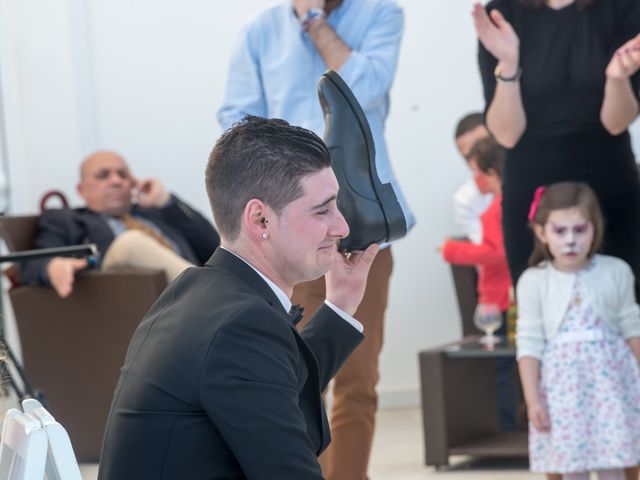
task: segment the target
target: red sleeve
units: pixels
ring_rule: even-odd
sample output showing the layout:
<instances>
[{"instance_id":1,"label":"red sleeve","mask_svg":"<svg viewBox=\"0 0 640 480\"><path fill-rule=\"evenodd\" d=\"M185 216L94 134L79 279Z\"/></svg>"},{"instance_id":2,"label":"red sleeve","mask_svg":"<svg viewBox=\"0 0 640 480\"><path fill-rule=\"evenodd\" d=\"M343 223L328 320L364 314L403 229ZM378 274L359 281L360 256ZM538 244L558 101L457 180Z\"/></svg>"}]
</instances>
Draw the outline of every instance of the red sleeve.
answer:
<instances>
[{"instance_id":1,"label":"red sleeve","mask_svg":"<svg viewBox=\"0 0 640 480\"><path fill-rule=\"evenodd\" d=\"M444 244L443 249L443 256L446 261L453 264L474 265L494 265L506 262L501 225L501 209L499 200L494 200L488 210L482 215L481 219L483 235L481 244L474 244L470 242L456 241L449 241Z\"/></svg>"}]
</instances>

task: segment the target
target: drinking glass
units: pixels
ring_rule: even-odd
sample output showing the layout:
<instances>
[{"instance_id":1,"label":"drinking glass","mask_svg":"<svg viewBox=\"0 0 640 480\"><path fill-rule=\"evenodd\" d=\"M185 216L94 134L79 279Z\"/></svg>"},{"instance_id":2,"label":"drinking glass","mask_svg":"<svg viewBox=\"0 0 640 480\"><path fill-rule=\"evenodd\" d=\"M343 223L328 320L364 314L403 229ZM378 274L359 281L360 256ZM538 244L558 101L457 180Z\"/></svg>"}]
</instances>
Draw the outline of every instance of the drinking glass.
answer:
<instances>
[{"instance_id":1,"label":"drinking glass","mask_svg":"<svg viewBox=\"0 0 640 480\"><path fill-rule=\"evenodd\" d=\"M499 342L501 339L493 334L502 324L503 320L502 313L496 304L489 303L477 304L474 314L474 324L486 334L478 340L485 345L492 346Z\"/></svg>"}]
</instances>

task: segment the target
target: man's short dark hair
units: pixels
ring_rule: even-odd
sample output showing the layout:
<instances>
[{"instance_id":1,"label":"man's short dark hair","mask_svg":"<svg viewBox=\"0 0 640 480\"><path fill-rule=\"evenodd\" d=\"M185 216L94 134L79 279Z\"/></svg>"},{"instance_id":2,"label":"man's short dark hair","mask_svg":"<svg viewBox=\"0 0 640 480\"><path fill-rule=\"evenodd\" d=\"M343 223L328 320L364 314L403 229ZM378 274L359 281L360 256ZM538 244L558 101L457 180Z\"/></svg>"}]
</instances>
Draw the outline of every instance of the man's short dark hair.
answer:
<instances>
[{"instance_id":1,"label":"man's short dark hair","mask_svg":"<svg viewBox=\"0 0 640 480\"><path fill-rule=\"evenodd\" d=\"M279 214L286 205L304 194L300 181L303 177L320 171L331 166L331 157L323 141L314 133L301 127L293 126L282 120L247 116L224 133L216 143L210 155L205 174L206 187L217 228L223 238L232 241L239 237L242 213L247 203L254 198L262 201Z\"/></svg>"},{"instance_id":2,"label":"man's short dark hair","mask_svg":"<svg viewBox=\"0 0 640 480\"><path fill-rule=\"evenodd\" d=\"M484 125L484 119L482 113L478 112L473 112L464 116L458 123L455 130L455 137L456 139L480 126Z\"/></svg>"},{"instance_id":3,"label":"man's short dark hair","mask_svg":"<svg viewBox=\"0 0 640 480\"><path fill-rule=\"evenodd\" d=\"M487 173L492 169L501 178L503 177L503 173L505 157L505 151L503 147L499 145L493 136L489 135L488 137L478 140L473 146L469 156L475 160L477 166L482 172Z\"/></svg>"}]
</instances>

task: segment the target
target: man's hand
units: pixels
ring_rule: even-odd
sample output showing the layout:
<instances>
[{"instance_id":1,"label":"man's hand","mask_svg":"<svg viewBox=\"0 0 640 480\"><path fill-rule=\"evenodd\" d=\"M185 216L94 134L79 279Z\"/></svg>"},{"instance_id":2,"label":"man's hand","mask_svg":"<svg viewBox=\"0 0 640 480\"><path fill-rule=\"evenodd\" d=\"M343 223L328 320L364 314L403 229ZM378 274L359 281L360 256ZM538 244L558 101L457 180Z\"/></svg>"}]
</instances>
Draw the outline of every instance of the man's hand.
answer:
<instances>
[{"instance_id":1,"label":"man's hand","mask_svg":"<svg viewBox=\"0 0 640 480\"><path fill-rule=\"evenodd\" d=\"M75 278L75 273L82 269L87 268L88 264L86 259L69 258L61 257L55 257L47 264L47 274L51 284L61 298L65 298L71 294Z\"/></svg>"},{"instance_id":2,"label":"man's hand","mask_svg":"<svg viewBox=\"0 0 640 480\"><path fill-rule=\"evenodd\" d=\"M372 263L379 250L379 246L376 244L369 246L366 250L359 252L354 252L347 255L343 255L336 250L334 253L334 260L331 268L325 277L326 285L326 298L333 304L348 314L353 315L356 311L364 295L368 274Z\"/></svg>"},{"instance_id":3,"label":"man's hand","mask_svg":"<svg viewBox=\"0 0 640 480\"><path fill-rule=\"evenodd\" d=\"M445 237L445 238L442 244L436 247L436 252L439 254L443 255L444 250L447 243L452 240L450 237Z\"/></svg>"},{"instance_id":4,"label":"man's hand","mask_svg":"<svg viewBox=\"0 0 640 480\"><path fill-rule=\"evenodd\" d=\"M151 178L149 179L141 180L135 179L135 198L137 201L138 205L144 208L162 208L169 202L171 195L157 178Z\"/></svg>"},{"instance_id":5,"label":"man's hand","mask_svg":"<svg viewBox=\"0 0 640 480\"><path fill-rule=\"evenodd\" d=\"M299 19L308 11L312 9L319 9L324 10L325 0L293 0L294 9Z\"/></svg>"}]
</instances>

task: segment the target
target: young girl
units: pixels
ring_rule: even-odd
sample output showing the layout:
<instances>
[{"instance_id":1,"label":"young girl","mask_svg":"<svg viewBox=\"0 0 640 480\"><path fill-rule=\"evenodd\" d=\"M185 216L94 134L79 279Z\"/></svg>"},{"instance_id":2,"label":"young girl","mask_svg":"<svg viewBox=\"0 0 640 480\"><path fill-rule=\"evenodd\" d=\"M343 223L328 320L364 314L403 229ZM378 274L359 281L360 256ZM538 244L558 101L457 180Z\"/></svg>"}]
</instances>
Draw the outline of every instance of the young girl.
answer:
<instances>
[{"instance_id":1,"label":"young girl","mask_svg":"<svg viewBox=\"0 0 640 480\"><path fill-rule=\"evenodd\" d=\"M528 217L535 234L535 247L527 269L516 286L519 316L517 328L517 355L530 424L529 443L531 471L563 474L562 479L587 480L591 471L597 471L600 480L624 480L624 468L637 465L640 458L640 309L636 303L633 275L629 266L618 258L595 254L601 244L604 222L595 194L585 183L565 182L537 189Z\"/></svg>"}]
</instances>

